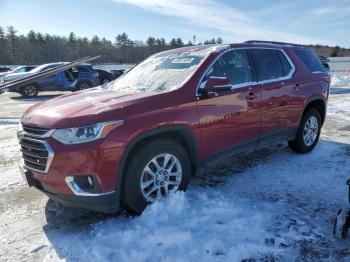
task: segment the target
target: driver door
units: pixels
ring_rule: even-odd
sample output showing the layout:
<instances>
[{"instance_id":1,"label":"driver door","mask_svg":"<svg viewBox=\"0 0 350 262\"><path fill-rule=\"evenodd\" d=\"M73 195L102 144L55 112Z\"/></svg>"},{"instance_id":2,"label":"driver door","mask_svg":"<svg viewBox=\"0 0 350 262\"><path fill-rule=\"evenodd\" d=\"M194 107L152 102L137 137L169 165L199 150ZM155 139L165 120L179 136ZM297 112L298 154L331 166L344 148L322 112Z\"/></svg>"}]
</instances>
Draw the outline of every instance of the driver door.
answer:
<instances>
[{"instance_id":1,"label":"driver door","mask_svg":"<svg viewBox=\"0 0 350 262\"><path fill-rule=\"evenodd\" d=\"M260 103L261 89L257 82L256 74L247 51L243 49L238 49L229 51L220 56L207 72L200 84L200 87L197 105L200 127L202 149L202 153L205 158L227 157L227 154L236 153L249 150L254 150L257 146L260 129Z\"/></svg>"}]
</instances>

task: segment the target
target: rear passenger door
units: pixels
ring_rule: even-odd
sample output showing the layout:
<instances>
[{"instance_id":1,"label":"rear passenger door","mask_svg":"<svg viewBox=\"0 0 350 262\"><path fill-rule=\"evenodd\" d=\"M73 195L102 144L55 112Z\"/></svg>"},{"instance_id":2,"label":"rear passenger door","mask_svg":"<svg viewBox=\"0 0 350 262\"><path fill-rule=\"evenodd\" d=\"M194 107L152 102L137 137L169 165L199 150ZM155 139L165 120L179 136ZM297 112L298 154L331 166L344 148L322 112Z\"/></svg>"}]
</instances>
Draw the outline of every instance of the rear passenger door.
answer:
<instances>
[{"instance_id":1,"label":"rear passenger door","mask_svg":"<svg viewBox=\"0 0 350 262\"><path fill-rule=\"evenodd\" d=\"M203 77L199 88L203 88L209 83L217 83L218 90L206 95L198 95L197 108L199 115L203 157L207 158L215 155L226 157L226 154L217 154L222 152L228 154L242 150L248 151L256 148L259 135L260 123L260 110L259 106L260 94L260 87L256 81L256 74L252 66L247 50L241 49L236 49L227 52L220 56ZM225 92L219 88L225 86L230 86Z\"/></svg>"},{"instance_id":2,"label":"rear passenger door","mask_svg":"<svg viewBox=\"0 0 350 262\"><path fill-rule=\"evenodd\" d=\"M292 97L294 85L291 78L295 70L293 65L286 56L285 52L279 49L261 48L256 48L251 50L256 66L261 87L261 132L260 143L263 144L280 139L288 139L294 132L291 127L291 111L293 108L293 102Z\"/></svg>"}]
</instances>

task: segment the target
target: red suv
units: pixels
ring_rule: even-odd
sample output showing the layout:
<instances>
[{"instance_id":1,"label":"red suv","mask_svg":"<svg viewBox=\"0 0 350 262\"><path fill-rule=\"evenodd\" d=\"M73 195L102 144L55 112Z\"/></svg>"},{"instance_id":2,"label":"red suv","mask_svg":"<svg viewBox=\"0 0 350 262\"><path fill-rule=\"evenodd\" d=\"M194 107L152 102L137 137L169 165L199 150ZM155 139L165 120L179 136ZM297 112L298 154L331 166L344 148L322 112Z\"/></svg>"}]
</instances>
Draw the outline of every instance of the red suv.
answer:
<instances>
[{"instance_id":1,"label":"red suv","mask_svg":"<svg viewBox=\"0 0 350 262\"><path fill-rule=\"evenodd\" d=\"M275 141L287 141L292 150L299 153L306 153L312 150L318 142L320 131L325 119L330 80L318 58L312 50L302 46L273 42L250 41L242 44L199 46L194 46L171 50L153 55L112 83L92 89L62 96L36 105L27 110L22 118L18 134L22 153L22 169L29 186L34 186L53 199L65 205L107 212L117 212L123 203L137 212L142 212L146 205L166 196L172 191L186 190L193 175L207 165L230 155L254 150Z\"/></svg>"}]
</instances>

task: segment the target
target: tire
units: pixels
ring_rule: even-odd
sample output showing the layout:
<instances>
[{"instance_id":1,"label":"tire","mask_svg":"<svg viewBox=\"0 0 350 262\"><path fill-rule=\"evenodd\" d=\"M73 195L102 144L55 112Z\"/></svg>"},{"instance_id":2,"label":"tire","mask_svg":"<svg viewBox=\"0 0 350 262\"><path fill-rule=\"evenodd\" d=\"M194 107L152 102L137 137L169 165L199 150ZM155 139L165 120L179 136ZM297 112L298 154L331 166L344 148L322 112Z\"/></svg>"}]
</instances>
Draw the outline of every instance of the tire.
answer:
<instances>
[{"instance_id":1,"label":"tire","mask_svg":"<svg viewBox=\"0 0 350 262\"><path fill-rule=\"evenodd\" d=\"M23 97L29 98L33 98L37 96L39 91L39 87L35 84L29 84L27 85L23 87L22 87L20 92Z\"/></svg>"},{"instance_id":2,"label":"tire","mask_svg":"<svg viewBox=\"0 0 350 262\"><path fill-rule=\"evenodd\" d=\"M307 112L303 117L297 132L297 134L294 140L288 141L289 146L294 152L303 154L312 151L318 142L320 135L322 123L320 114L317 109L311 108Z\"/></svg>"},{"instance_id":3,"label":"tire","mask_svg":"<svg viewBox=\"0 0 350 262\"><path fill-rule=\"evenodd\" d=\"M185 149L178 143L168 139L160 139L144 145L135 153L127 165L126 171L123 182L122 193L122 202L134 211L139 214L145 209L147 205L167 196L166 189L167 187L169 193L175 191L186 191L190 181L191 175L191 163L188 155ZM175 177L174 172L183 174L181 178ZM153 161L156 161L161 168L157 169ZM142 187L142 181L146 186ZM164 159L170 159L166 162ZM162 166L165 164L165 168ZM145 169L148 167L148 171Z\"/></svg>"},{"instance_id":4,"label":"tire","mask_svg":"<svg viewBox=\"0 0 350 262\"><path fill-rule=\"evenodd\" d=\"M340 209L334 222L333 234L338 238L346 238L348 233L349 227L349 222L350 216L349 218L350 210L349 211L345 209Z\"/></svg>"},{"instance_id":5,"label":"tire","mask_svg":"<svg viewBox=\"0 0 350 262\"><path fill-rule=\"evenodd\" d=\"M103 79L102 83L100 84L104 85L110 82L110 80L108 79Z\"/></svg>"},{"instance_id":6,"label":"tire","mask_svg":"<svg viewBox=\"0 0 350 262\"><path fill-rule=\"evenodd\" d=\"M86 81L80 81L82 82L78 82L76 86L76 91L79 91L88 89L92 87L92 84L90 82Z\"/></svg>"}]
</instances>

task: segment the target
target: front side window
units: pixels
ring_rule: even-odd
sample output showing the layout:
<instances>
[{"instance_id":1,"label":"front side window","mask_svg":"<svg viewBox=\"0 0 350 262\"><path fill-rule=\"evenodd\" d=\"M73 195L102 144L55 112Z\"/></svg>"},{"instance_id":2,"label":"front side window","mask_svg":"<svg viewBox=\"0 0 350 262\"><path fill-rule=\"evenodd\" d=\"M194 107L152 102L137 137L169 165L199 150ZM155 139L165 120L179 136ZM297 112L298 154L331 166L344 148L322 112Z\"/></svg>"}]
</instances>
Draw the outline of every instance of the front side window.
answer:
<instances>
[{"instance_id":1,"label":"front side window","mask_svg":"<svg viewBox=\"0 0 350 262\"><path fill-rule=\"evenodd\" d=\"M246 50L240 49L229 51L225 53L218 59L216 61L213 65L208 71L203 79L204 82L211 77L214 78L225 77L229 79L231 85L238 85L255 81L253 71L249 61L248 55Z\"/></svg>"},{"instance_id":2,"label":"front side window","mask_svg":"<svg viewBox=\"0 0 350 262\"><path fill-rule=\"evenodd\" d=\"M266 81L276 79L287 76L291 69L291 65L286 61L282 60L281 54L284 56L282 52L278 50L272 49L253 49L252 52L262 81ZM282 63L285 64L283 67ZM288 63L289 67L288 66L286 63Z\"/></svg>"}]
</instances>

